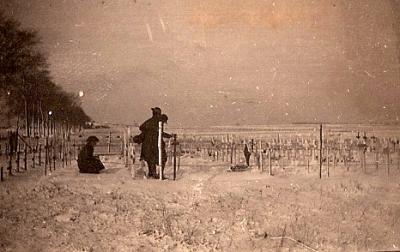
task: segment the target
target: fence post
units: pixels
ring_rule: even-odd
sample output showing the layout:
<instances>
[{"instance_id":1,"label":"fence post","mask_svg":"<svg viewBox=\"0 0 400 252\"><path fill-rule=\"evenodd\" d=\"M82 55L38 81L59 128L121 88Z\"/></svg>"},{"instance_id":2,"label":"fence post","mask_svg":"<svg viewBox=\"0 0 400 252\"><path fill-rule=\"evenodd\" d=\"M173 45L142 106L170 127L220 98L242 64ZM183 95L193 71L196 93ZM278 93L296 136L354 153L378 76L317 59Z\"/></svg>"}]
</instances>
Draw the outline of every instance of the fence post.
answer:
<instances>
[{"instance_id":1,"label":"fence post","mask_svg":"<svg viewBox=\"0 0 400 252\"><path fill-rule=\"evenodd\" d=\"M230 155L229 154L229 142L226 142L225 147L224 145L225 149L226 157L226 162L229 162Z\"/></svg>"},{"instance_id":2,"label":"fence post","mask_svg":"<svg viewBox=\"0 0 400 252\"><path fill-rule=\"evenodd\" d=\"M268 155L269 169L269 175L272 176L272 168L271 153L271 148L269 148L268 151Z\"/></svg>"},{"instance_id":3,"label":"fence post","mask_svg":"<svg viewBox=\"0 0 400 252\"><path fill-rule=\"evenodd\" d=\"M176 134L174 134L174 138L173 142L174 140L173 149L173 168L174 170L173 173L174 171L173 176L173 180L176 180L176 152L177 138Z\"/></svg>"},{"instance_id":4,"label":"fence post","mask_svg":"<svg viewBox=\"0 0 400 252\"><path fill-rule=\"evenodd\" d=\"M21 150L21 146L18 142L17 147L16 154L17 152L16 161L16 166L17 172L20 172L20 156Z\"/></svg>"},{"instance_id":5,"label":"fence post","mask_svg":"<svg viewBox=\"0 0 400 252\"><path fill-rule=\"evenodd\" d=\"M262 142L260 139L260 153L259 151L260 155L260 169L262 173L264 169L263 164L263 153Z\"/></svg>"},{"instance_id":6,"label":"fence post","mask_svg":"<svg viewBox=\"0 0 400 252\"><path fill-rule=\"evenodd\" d=\"M53 158L53 171L57 170L56 169L56 160L57 156L55 142L53 142L53 143L52 147L53 146L52 150Z\"/></svg>"},{"instance_id":7,"label":"fence post","mask_svg":"<svg viewBox=\"0 0 400 252\"><path fill-rule=\"evenodd\" d=\"M158 140L158 155L159 173L159 178L161 181L163 177L162 160L162 147L163 123L162 121L159 121Z\"/></svg>"},{"instance_id":8,"label":"fence post","mask_svg":"<svg viewBox=\"0 0 400 252\"><path fill-rule=\"evenodd\" d=\"M60 148L60 158L62 165L63 169L64 167L64 152L63 152L64 150L63 139L61 139L61 143L59 144Z\"/></svg>"},{"instance_id":9,"label":"fence post","mask_svg":"<svg viewBox=\"0 0 400 252\"><path fill-rule=\"evenodd\" d=\"M48 154L48 161L49 169L48 169L50 173L52 170L53 154L53 143L49 138Z\"/></svg>"},{"instance_id":10,"label":"fence post","mask_svg":"<svg viewBox=\"0 0 400 252\"><path fill-rule=\"evenodd\" d=\"M234 163L236 166L237 162L237 146L235 142L233 144L233 148L234 154L233 152L234 158Z\"/></svg>"},{"instance_id":11,"label":"fence post","mask_svg":"<svg viewBox=\"0 0 400 252\"><path fill-rule=\"evenodd\" d=\"M76 141L74 138L73 143L73 156L75 160L77 159L76 154Z\"/></svg>"},{"instance_id":12,"label":"fence post","mask_svg":"<svg viewBox=\"0 0 400 252\"><path fill-rule=\"evenodd\" d=\"M36 149L33 149L32 156L32 168L35 168L35 159Z\"/></svg>"},{"instance_id":13,"label":"fence post","mask_svg":"<svg viewBox=\"0 0 400 252\"><path fill-rule=\"evenodd\" d=\"M126 130L124 130L128 127L124 127L122 130L123 136L122 140L120 137L121 143L121 155L125 157L124 154L125 156L125 151L126 137L127 133L126 135Z\"/></svg>"},{"instance_id":14,"label":"fence post","mask_svg":"<svg viewBox=\"0 0 400 252\"><path fill-rule=\"evenodd\" d=\"M333 153L333 169L335 170L336 169L337 155L337 149L335 149Z\"/></svg>"},{"instance_id":15,"label":"fence post","mask_svg":"<svg viewBox=\"0 0 400 252\"><path fill-rule=\"evenodd\" d=\"M127 130L125 131L124 129L124 134L123 138L124 136L123 143L123 153L124 157L125 167L128 167L128 155L127 144L128 146L127 142L128 144L127 137Z\"/></svg>"},{"instance_id":16,"label":"fence post","mask_svg":"<svg viewBox=\"0 0 400 252\"><path fill-rule=\"evenodd\" d=\"M366 148L363 148L362 153L364 154L362 155L363 161L363 170L365 174L367 172L366 161Z\"/></svg>"},{"instance_id":17,"label":"fence post","mask_svg":"<svg viewBox=\"0 0 400 252\"><path fill-rule=\"evenodd\" d=\"M230 148L231 146L230 150L231 148L230 153L230 163L233 164L233 147L234 149L233 144L234 143L230 143Z\"/></svg>"},{"instance_id":18,"label":"fence post","mask_svg":"<svg viewBox=\"0 0 400 252\"><path fill-rule=\"evenodd\" d=\"M167 158L167 162L168 166L171 166L172 164L173 155L172 144L173 139L170 138L168 141L168 147ZM204 159L203 153L203 149L201 145L200 151L201 149L201 158Z\"/></svg>"},{"instance_id":19,"label":"fence post","mask_svg":"<svg viewBox=\"0 0 400 252\"><path fill-rule=\"evenodd\" d=\"M329 178L330 174L330 162L329 151L329 147L327 147L327 155L326 153L327 157L326 155L327 167L327 175Z\"/></svg>"},{"instance_id":20,"label":"fence post","mask_svg":"<svg viewBox=\"0 0 400 252\"><path fill-rule=\"evenodd\" d=\"M219 157L222 162L224 162L225 158L224 144L223 140L223 138L219 147Z\"/></svg>"},{"instance_id":21,"label":"fence post","mask_svg":"<svg viewBox=\"0 0 400 252\"><path fill-rule=\"evenodd\" d=\"M111 131L109 131L108 147L108 153L112 152L111 151L110 147L111 149Z\"/></svg>"},{"instance_id":22,"label":"fence post","mask_svg":"<svg viewBox=\"0 0 400 252\"><path fill-rule=\"evenodd\" d=\"M45 176L47 175L47 171L48 159L48 137L46 137L45 146Z\"/></svg>"},{"instance_id":23,"label":"fence post","mask_svg":"<svg viewBox=\"0 0 400 252\"><path fill-rule=\"evenodd\" d=\"M11 176L13 175L12 172L12 155L11 146L8 146L8 154L7 156L9 160L7 161L9 161L8 168L9 175Z\"/></svg>"},{"instance_id":24,"label":"fence post","mask_svg":"<svg viewBox=\"0 0 400 252\"><path fill-rule=\"evenodd\" d=\"M62 145L62 141L61 139L61 143L58 144L59 154L59 159L63 160L62 157L62 152L63 146Z\"/></svg>"},{"instance_id":25,"label":"fence post","mask_svg":"<svg viewBox=\"0 0 400 252\"><path fill-rule=\"evenodd\" d=\"M134 178L136 177L136 172L134 164L135 162L135 154L134 145L133 143L129 143L128 148L129 157L132 161L132 165L130 165L131 171L131 177Z\"/></svg>"},{"instance_id":26,"label":"fence post","mask_svg":"<svg viewBox=\"0 0 400 252\"><path fill-rule=\"evenodd\" d=\"M320 148L319 159L320 167L319 176L321 180L322 176L322 160L323 162L322 157L322 145L323 141L322 136L322 124L320 124Z\"/></svg>"},{"instance_id":27,"label":"fence post","mask_svg":"<svg viewBox=\"0 0 400 252\"><path fill-rule=\"evenodd\" d=\"M65 164L67 167L68 163L69 149L69 144L67 140L64 140L64 156Z\"/></svg>"},{"instance_id":28,"label":"fence post","mask_svg":"<svg viewBox=\"0 0 400 252\"><path fill-rule=\"evenodd\" d=\"M27 168L27 145L25 142L24 147L24 169L26 172Z\"/></svg>"}]
</instances>

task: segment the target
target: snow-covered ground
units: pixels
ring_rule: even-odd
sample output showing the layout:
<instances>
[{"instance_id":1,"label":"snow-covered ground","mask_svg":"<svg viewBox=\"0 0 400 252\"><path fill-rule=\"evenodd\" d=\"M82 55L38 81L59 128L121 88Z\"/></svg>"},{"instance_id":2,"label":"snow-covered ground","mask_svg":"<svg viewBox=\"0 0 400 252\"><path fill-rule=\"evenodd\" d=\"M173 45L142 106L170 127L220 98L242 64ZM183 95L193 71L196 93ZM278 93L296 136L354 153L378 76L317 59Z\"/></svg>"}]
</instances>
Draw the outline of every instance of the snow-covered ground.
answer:
<instances>
[{"instance_id":1,"label":"snow-covered ground","mask_svg":"<svg viewBox=\"0 0 400 252\"><path fill-rule=\"evenodd\" d=\"M339 166L331 170L331 177L319 180L317 166L308 173L304 168L287 166L284 171L274 167L274 177L255 169L242 172L226 172L230 164L186 156L182 157L176 181L145 180L138 171L136 179L132 179L130 169L124 166L122 160L115 156L106 160L107 171L99 175L79 174L75 163L65 168L58 168L51 175L44 177L33 170L23 173L0 184L0 251L211 251L215 250L234 251L272 251L280 250L311 251L391 250L400 248L400 192L399 170L393 169L390 177L382 170L369 170L366 175L354 166L349 172ZM172 177L172 167L167 167L167 176ZM140 170L139 161L133 168Z\"/></svg>"}]
</instances>

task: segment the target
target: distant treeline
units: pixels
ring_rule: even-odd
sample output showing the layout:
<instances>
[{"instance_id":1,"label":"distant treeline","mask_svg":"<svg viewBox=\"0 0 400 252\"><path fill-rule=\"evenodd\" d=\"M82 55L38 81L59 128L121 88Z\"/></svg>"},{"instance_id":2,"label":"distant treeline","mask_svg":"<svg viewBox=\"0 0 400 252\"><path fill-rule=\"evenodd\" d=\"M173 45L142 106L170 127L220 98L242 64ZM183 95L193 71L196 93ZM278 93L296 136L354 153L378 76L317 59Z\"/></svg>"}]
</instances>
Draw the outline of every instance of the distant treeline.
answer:
<instances>
[{"instance_id":1,"label":"distant treeline","mask_svg":"<svg viewBox=\"0 0 400 252\"><path fill-rule=\"evenodd\" d=\"M49 65L46 57L39 49L40 41L36 31L22 28L20 22L8 17L0 10L0 95L5 101L8 112L8 116L12 116L18 119L20 126L26 126L26 134L31 135L33 130L43 131L51 125L57 124L81 126L92 119L84 112L79 103L78 96L66 92L51 79L49 71ZM1 108L1 114L6 113L6 109Z\"/></svg>"}]
</instances>

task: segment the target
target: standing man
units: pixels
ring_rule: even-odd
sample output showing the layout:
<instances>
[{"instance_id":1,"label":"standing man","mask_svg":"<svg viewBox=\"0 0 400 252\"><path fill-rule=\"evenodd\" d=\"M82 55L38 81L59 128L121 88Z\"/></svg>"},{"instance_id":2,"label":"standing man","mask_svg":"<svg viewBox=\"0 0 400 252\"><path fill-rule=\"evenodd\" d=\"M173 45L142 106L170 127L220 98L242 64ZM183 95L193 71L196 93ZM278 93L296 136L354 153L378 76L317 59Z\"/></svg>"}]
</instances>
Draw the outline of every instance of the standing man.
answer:
<instances>
[{"instance_id":1,"label":"standing man","mask_svg":"<svg viewBox=\"0 0 400 252\"><path fill-rule=\"evenodd\" d=\"M157 178L156 170L156 166L158 162L158 123L161 119L161 110L158 106L151 109L153 114L151 118L145 121L139 128L143 135L143 140L141 150L141 154L140 159L146 161L148 166L149 171L148 173L148 177Z\"/></svg>"},{"instance_id":2,"label":"standing man","mask_svg":"<svg viewBox=\"0 0 400 252\"><path fill-rule=\"evenodd\" d=\"M244 150L243 150L246 162L246 165L249 166L250 166L250 161L251 153L252 151L250 147L249 149L248 143L245 139L244 143L245 145Z\"/></svg>"}]
</instances>

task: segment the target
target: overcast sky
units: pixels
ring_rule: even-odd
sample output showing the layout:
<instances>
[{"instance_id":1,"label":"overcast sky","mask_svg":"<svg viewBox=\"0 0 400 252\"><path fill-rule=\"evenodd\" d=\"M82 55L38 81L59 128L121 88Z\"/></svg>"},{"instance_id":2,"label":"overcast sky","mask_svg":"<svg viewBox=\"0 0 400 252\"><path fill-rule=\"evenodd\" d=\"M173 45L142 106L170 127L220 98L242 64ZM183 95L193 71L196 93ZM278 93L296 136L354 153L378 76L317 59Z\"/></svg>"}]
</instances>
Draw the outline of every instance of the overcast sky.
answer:
<instances>
[{"instance_id":1,"label":"overcast sky","mask_svg":"<svg viewBox=\"0 0 400 252\"><path fill-rule=\"evenodd\" d=\"M351 122L379 122L400 120L400 67L399 62L400 0L379 0L341 1L327 0L316 1L306 0L277 1L267 0L164 0L7 0L0 3L6 14L17 19L26 27L37 29L43 42L43 49L48 56L54 81L74 93L84 90L83 105L88 114L97 121L124 123L141 122L151 115L150 107L159 105L169 116L171 125L194 126L246 124L259 124L322 121L342 123Z\"/></svg>"}]
</instances>

